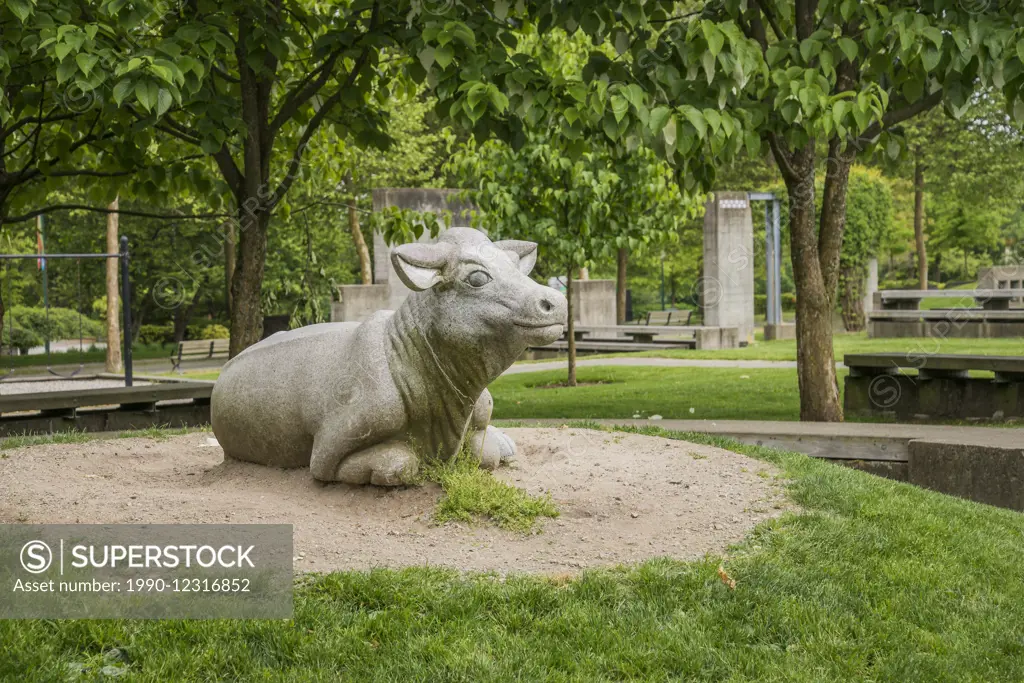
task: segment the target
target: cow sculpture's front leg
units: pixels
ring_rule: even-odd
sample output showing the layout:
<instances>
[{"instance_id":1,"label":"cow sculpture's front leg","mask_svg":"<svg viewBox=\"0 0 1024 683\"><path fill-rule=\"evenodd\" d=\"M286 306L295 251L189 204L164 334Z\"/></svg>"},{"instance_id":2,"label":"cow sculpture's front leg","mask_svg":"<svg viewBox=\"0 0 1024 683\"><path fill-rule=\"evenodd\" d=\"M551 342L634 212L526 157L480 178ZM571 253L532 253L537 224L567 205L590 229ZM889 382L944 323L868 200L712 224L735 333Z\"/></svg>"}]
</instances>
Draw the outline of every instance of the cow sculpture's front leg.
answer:
<instances>
[{"instance_id":1,"label":"cow sculpture's front leg","mask_svg":"<svg viewBox=\"0 0 1024 683\"><path fill-rule=\"evenodd\" d=\"M514 441L500 430L489 425L491 415L493 407L493 400L488 390L484 389L474 408L470 426L473 431L471 438L471 450L479 459L482 467L486 469L495 469L500 463L510 461L516 454L516 447Z\"/></svg>"},{"instance_id":2,"label":"cow sculpture's front leg","mask_svg":"<svg viewBox=\"0 0 1024 683\"><path fill-rule=\"evenodd\" d=\"M397 439L391 439L366 446L367 439L371 438L372 430L361 428L358 420L343 421L339 419L324 425L314 439L310 468L311 474L320 481L337 482L360 485L397 486L414 483L419 466L419 460L412 448L404 442Z\"/></svg>"}]
</instances>

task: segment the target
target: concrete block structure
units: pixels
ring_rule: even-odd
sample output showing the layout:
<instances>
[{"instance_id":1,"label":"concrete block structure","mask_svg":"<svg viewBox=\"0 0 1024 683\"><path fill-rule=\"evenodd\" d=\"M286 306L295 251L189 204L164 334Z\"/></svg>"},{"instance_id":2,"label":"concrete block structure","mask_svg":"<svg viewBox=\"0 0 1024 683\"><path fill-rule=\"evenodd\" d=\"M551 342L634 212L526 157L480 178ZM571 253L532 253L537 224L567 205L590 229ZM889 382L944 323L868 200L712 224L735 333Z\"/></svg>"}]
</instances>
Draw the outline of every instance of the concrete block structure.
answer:
<instances>
[{"instance_id":1,"label":"concrete block structure","mask_svg":"<svg viewBox=\"0 0 1024 683\"><path fill-rule=\"evenodd\" d=\"M704 222L704 275L702 279L702 295L704 310L704 325L716 327L738 327L740 342L752 342L754 333L754 261L753 226L750 202L746 192L716 192L707 204Z\"/></svg>"},{"instance_id":2,"label":"concrete block structure","mask_svg":"<svg viewBox=\"0 0 1024 683\"><path fill-rule=\"evenodd\" d=\"M615 294L616 284L614 280L574 280L572 284L573 294L573 315L574 321L582 325L595 326L612 326L617 324L615 305Z\"/></svg>"},{"instance_id":3,"label":"concrete block structure","mask_svg":"<svg viewBox=\"0 0 1024 683\"><path fill-rule=\"evenodd\" d=\"M346 321L363 322L376 311L388 308L390 295L388 285L384 284L377 284L373 285L343 285L338 287L340 301L332 303L331 320L337 322Z\"/></svg>"},{"instance_id":4,"label":"concrete block structure","mask_svg":"<svg viewBox=\"0 0 1024 683\"><path fill-rule=\"evenodd\" d=\"M996 266L979 269L978 289L1024 289L1024 265L1010 265L1008 266ZM1024 298L1018 298L1013 303L1018 306L1024 305Z\"/></svg>"}]
</instances>

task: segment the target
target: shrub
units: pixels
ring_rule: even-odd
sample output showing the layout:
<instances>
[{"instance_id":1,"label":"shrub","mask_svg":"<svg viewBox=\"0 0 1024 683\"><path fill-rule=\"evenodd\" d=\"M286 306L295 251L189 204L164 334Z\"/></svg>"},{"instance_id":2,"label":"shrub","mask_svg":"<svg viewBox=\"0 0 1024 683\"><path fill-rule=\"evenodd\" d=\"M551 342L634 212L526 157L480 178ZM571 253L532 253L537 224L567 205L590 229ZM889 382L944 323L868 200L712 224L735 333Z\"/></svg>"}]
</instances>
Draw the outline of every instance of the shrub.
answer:
<instances>
[{"instance_id":1,"label":"shrub","mask_svg":"<svg viewBox=\"0 0 1024 683\"><path fill-rule=\"evenodd\" d=\"M228 328L219 324L212 324L204 327L200 333L200 339L230 339L230 332Z\"/></svg>"},{"instance_id":2,"label":"shrub","mask_svg":"<svg viewBox=\"0 0 1024 683\"><path fill-rule=\"evenodd\" d=\"M13 330L13 335L9 325L5 323L4 327L0 336L0 346L4 347L5 351L12 347L18 349L21 354L27 353L28 349L34 347L43 345L43 340L33 331L16 325Z\"/></svg>"},{"instance_id":3,"label":"shrub","mask_svg":"<svg viewBox=\"0 0 1024 683\"><path fill-rule=\"evenodd\" d=\"M101 338L105 332L102 324L85 316L80 317L78 312L70 309L56 307L50 308L48 316L46 309L22 306L14 306L9 313L14 317L15 326L30 330L41 339L53 341L60 340L75 339L79 337L81 323L81 333L83 337Z\"/></svg>"},{"instance_id":4,"label":"shrub","mask_svg":"<svg viewBox=\"0 0 1024 683\"><path fill-rule=\"evenodd\" d=\"M142 325L139 329L138 341L143 344L157 344L164 345L173 343L174 339L174 329L172 324L165 324L163 325Z\"/></svg>"}]
</instances>

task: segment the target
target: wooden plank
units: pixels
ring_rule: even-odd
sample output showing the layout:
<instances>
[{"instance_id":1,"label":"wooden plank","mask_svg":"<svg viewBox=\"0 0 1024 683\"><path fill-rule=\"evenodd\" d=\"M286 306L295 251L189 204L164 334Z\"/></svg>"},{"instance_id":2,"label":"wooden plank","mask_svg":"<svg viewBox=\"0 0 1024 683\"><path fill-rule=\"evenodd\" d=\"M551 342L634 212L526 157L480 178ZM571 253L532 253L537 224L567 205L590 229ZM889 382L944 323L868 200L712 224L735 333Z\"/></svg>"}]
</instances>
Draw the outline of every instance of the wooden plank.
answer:
<instances>
[{"instance_id":1,"label":"wooden plank","mask_svg":"<svg viewBox=\"0 0 1024 683\"><path fill-rule=\"evenodd\" d=\"M211 397L213 388L212 384L178 382L159 385L152 385L133 387L115 387L83 390L25 393L0 398L0 413L64 409L106 405L136 404L179 399L207 399Z\"/></svg>"},{"instance_id":2,"label":"wooden plank","mask_svg":"<svg viewBox=\"0 0 1024 683\"><path fill-rule=\"evenodd\" d=\"M976 289L974 290L882 290L877 293L885 300L918 300L926 298L936 298L999 299L1011 299L1024 297L1024 289Z\"/></svg>"},{"instance_id":3,"label":"wooden plank","mask_svg":"<svg viewBox=\"0 0 1024 683\"><path fill-rule=\"evenodd\" d=\"M879 353L875 354L846 354L843 363L849 368L896 368L945 371L973 370L1006 373L1012 376L1015 373L1024 373L1024 356L992 356L956 354L894 353Z\"/></svg>"}]
</instances>

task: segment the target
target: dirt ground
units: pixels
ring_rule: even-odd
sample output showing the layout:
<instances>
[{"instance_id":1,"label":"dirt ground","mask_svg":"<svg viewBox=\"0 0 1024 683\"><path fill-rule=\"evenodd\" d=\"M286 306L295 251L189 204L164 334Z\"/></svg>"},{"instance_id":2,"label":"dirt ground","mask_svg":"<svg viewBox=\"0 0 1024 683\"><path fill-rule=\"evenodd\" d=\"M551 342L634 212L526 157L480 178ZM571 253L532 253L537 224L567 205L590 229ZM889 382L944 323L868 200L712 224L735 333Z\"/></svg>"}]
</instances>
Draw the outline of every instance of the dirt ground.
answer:
<instances>
[{"instance_id":1,"label":"dirt ground","mask_svg":"<svg viewBox=\"0 0 1024 683\"><path fill-rule=\"evenodd\" d=\"M211 433L196 433L160 441L142 438L37 446L0 453L0 523L285 523L294 525L296 570L319 571L428 564L471 570L561 573L584 567L636 562L661 555L690 560L740 541L757 523L779 514L786 503L772 466L719 448L653 437L567 428L507 429L519 448L518 464L497 470L499 477L533 493L549 491L561 513L559 518L542 520L538 532L525 536L486 525L434 524L431 515L441 492L437 485L392 490L315 482L306 470L279 470L248 463L226 462Z\"/></svg>"}]
</instances>

